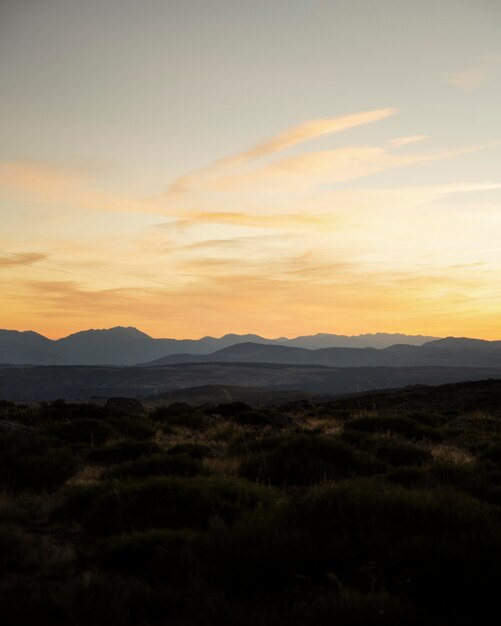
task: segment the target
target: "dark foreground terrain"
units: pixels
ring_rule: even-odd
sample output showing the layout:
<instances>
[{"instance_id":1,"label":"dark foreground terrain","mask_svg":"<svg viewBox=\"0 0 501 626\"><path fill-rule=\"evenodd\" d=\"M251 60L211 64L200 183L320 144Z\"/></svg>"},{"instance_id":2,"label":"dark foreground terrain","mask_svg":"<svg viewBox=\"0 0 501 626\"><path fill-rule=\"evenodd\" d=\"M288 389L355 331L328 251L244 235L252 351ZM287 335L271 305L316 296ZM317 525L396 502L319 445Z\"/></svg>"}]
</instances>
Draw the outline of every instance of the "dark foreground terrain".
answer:
<instances>
[{"instance_id":1,"label":"dark foreground terrain","mask_svg":"<svg viewBox=\"0 0 501 626\"><path fill-rule=\"evenodd\" d=\"M31 406L0 402L0 612L4 624L233 626L422 625L498 624L501 577L501 379L434 387L422 387L366 394L329 401L298 401L274 408L254 408L239 402L195 407L180 402L147 410L135 401L115 399L103 405L54 402Z\"/></svg>"}]
</instances>

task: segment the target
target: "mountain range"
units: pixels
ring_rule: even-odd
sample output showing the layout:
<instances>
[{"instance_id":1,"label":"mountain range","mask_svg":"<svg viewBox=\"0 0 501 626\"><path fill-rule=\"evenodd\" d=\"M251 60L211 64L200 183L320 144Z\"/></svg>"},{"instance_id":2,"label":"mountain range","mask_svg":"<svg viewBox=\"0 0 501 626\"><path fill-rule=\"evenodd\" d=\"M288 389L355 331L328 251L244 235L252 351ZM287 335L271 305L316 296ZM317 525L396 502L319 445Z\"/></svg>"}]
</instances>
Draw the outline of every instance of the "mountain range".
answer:
<instances>
[{"instance_id":1,"label":"mountain range","mask_svg":"<svg viewBox=\"0 0 501 626\"><path fill-rule=\"evenodd\" d=\"M339 394L420 384L430 385L501 377L501 342L464 338L431 339L427 337L384 334L350 337L324 334L287 339L268 339L255 335L226 335L220 338L206 337L196 340L155 339L134 328L117 327L112 329L83 331L58 340L51 340L34 332L0 331L0 398L27 401L60 398L81 398L119 396L152 396L155 402L162 401L162 393L171 396L178 389L189 395L192 388L209 387L208 396L234 394L228 389L245 388L246 395L269 393L301 391L310 394Z\"/></svg>"},{"instance_id":2,"label":"mountain range","mask_svg":"<svg viewBox=\"0 0 501 626\"><path fill-rule=\"evenodd\" d=\"M208 355L192 355L188 354L170 355L146 364L158 366L179 363L277 363L291 365L321 366L342 368L361 367L501 367L501 341L490 341L452 337L427 342L421 346L398 344L383 348L335 348L309 349L279 345L265 345L249 342L237 344L217 351Z\"/></svg>"},{"instance_id":3,"label":"mountain range","mask_svg":"<svg viewBox=\"0 0 501 626\"><path fill-rule=\"evenodd\" d=\"M57 340L52 340L32 331L0 330L0 363L16 365L131 365L152 361L176 354L207 355L238 344L246 343L314 350L336 347L341 348L373 348L382 349L397 343L419 346L435 337L381 333L350 336L320 333L315 335L298 337L290 339L283 337L275 339L269 339L253 334L238 335L228 334L218 338L208 336L200 339L160 339L154 338L132 327L115 327L110 329L81 331Z\"/></svg>"}]
</instances>

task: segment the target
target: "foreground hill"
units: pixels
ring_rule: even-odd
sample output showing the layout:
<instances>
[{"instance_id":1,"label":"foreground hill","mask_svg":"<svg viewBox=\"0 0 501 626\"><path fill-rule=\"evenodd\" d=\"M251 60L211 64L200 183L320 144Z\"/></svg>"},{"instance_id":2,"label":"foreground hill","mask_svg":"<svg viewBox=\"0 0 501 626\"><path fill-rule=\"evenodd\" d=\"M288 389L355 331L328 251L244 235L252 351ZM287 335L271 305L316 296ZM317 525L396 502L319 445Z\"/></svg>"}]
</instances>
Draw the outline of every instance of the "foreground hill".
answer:
<instances>
[{"instance_id":1,"label":"foreground hill","mask_svg":"<svg viewBox=\"0 0 501 626\"><path fill-rule=\"evenodd\" d=\"M259 388L269 390L303 391L316 394L341 394L385 388L393 388L419 384L434 385L467 380L476 380L488 378L501 378L501 368L433 367L419 367L411 368L399 367L335 368L313 365L289 365L257 363L187 363L152 367L44 366L30 366L0 367L0 398L16 401L31 401L61 398L72 399L87 399L94 396L150 396L182 389L207 385L216 385Z\"/></svg>"},{"instance_id":2,"label":"foreground hill","mask_svg":"<svg viewBox=\"0 0 501 626\"><path fill-rule=\"evenodd\" d=\"M110 401L102 404L53 402L35 406L0 402L0 604L5 624L189 626L380 626L498 626L501 556L501 380L486 380L444 386L373 392L327 401L305 401L262 409L235 401L192 407L179 401L149 410L136 401ZM201 400L207 390L193 390L193 401Z\"/></svg>"},{"instance_id":3,"label":"foreground hill","mask_svg":"<svg viewBox=\"0 0 501 626\"><path fill-rule=\"evenodd\" d=\"M59 365L130 365L153 360L173 354L186 353L197 355L208 354L238 343L249 342L268 345L286 345L307 348L320 348L336 346L367 347L384 347L396 343L403 343L419 345L433 338L429 337L379 333L373 335L369 334L351 337L328 334L320 334L295 338L267 339L254 334L227 334L220 338L206 337L196 340L156 339L132 327L116 327L111 329L82 331L58 340L51 340L31 331L24 332L5 330L0 330L0 363L8 364Z\"/></svg>"}]
</instances>

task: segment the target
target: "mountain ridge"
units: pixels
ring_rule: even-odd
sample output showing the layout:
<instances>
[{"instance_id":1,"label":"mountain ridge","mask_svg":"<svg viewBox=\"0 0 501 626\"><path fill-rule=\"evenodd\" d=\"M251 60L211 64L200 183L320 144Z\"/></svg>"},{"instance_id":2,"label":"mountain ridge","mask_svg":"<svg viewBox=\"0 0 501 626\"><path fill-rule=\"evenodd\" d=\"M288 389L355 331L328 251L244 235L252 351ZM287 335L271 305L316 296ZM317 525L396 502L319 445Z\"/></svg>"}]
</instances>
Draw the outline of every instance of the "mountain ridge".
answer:
<instances>
[{"instance_id":1,"label":"mountain ridge","mask_svg":"<svg viewBox=\"0 0 501 626\"><path fill-rule=\"evenodd\" d=\"M291 338L268 339L252 333L240 335L233 333L228 333L219 338L208 336L197 339L154 338L132 326L116 326L108 329L89 329L80 331L58 339L50 339L34 331L0 330L0 363L18 365L133 365L139 363L144 363L179 353L203 355L240 343L250 342L259 344L284 346L292 348L318 349L319 344L323 347L344 346L351 343L355 347L373 341L377 346L388 345L404 337L409 344L420 344L436 338L419 335L409 335L382 333L351 336L322 333Z\"/></svg>"},{"instance_id":2,"label":"mountain ridge","mask_svg":"<svg viewBox=\"0 0 501 626\"><path fill-rule=\"evenodd\" d=\"M381 349L369 347L365 348L334 348L310 349L277 345L268 345L246 342L221 349L209 355L194 355L186 354L172 355L141 365L146 366L171 365L177 363L222 363L226 362L245 363L279 363L289 365L296 364L312 366L343 367L432 367L436 366L455 367L501 367L501 341L490 341L462 338L448 338L444 340L431 341L419 346L398 344Z\"/></svg>"}]
</instances>

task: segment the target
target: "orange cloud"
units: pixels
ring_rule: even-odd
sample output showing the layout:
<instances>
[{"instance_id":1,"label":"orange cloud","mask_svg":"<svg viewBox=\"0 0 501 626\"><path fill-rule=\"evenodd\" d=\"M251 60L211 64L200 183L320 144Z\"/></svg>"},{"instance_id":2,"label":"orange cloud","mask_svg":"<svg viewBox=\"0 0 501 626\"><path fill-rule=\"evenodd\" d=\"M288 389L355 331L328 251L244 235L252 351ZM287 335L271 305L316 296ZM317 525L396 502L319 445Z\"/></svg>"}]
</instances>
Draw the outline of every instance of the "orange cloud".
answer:
<instances>
[{"instance_id":1,"label":"orange cloud","mask_svg":"<svg viewBox=\"0 0 501 626\"><path fill-rule=\"evenodd\" d=\"M175 193L187 191L197 181L215 171L236 166L277 153L300 143L322 136L340 132L365 124L381 120L396 113L398 109L386 108L335 118L312 120L293 127L249 149L228 157L220 159L207 167L179 178L173 182L169 189L170 193Z\"/></svg>"},{"instance_id":2,"label":"orange cloud","mask_svg":"<svg viewBox=\"0 0 501 626\"><path fill-rule=\"evenodd\" d=\"M34 253L12 253L5 256L0 257L0 268L12 267L21 266L32 265L38 262L47 258L47 255L33 252Z\"/></svg>"},{"instance_id":3,"label":"orange cloud","mask_svg":"<svg viewBox=\"0 0 501 626\"><path fill-rule=\"evenodd\" d=\"M428 139L428 135L413 135L411 136L401 137L393 139L388 141L388 143L391 147L396 148Z\"/></svg>"}]
</instances>

